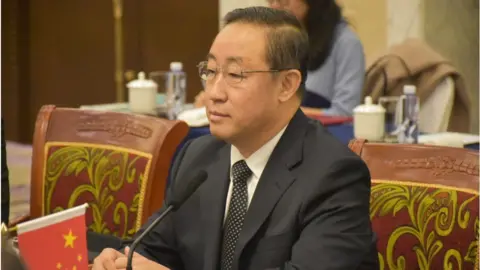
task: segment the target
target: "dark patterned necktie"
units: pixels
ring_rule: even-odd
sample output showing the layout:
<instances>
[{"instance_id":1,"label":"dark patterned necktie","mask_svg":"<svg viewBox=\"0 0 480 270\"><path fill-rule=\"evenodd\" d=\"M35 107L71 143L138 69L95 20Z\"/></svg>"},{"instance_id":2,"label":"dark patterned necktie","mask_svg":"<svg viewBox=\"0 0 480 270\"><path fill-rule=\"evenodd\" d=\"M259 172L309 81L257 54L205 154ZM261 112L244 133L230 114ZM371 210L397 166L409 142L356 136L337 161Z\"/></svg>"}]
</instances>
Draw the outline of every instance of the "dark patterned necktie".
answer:
<instances>
[{"instance_id":1,"label":"dark patterned necktie","mask_svg":"<svg viewBox=\"0 0 480 270\"><path fill-rule=\"evenodd\" d=\"M244 160L242 160L235 163L232 167L233 188L228 211L227 217L225 222L222 246L221 270L231 270L234 256L235 247L241 231L245 215L248 208L248 200L247 179L253 174Z\"/></svg>"}]
</instances>

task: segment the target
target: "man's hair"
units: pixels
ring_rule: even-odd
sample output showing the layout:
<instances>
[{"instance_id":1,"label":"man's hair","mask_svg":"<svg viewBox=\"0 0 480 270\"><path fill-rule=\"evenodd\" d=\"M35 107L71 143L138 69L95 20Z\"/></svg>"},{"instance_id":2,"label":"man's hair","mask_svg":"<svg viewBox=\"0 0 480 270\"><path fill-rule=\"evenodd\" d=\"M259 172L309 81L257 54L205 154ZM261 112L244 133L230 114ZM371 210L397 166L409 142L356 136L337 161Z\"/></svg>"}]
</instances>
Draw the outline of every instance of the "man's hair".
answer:
<instances>
[{"instance_id":1,"label":"man's hair","mask_svg":"<svg viewBox=\"0 0 480 270\"><path fill-rule=\"evenodd\" d=\"M295 16L285 11L266 7L250 7L237 9L230 12L224 17L224 26L234 23L245 23L252 24L264 27L268 29L266 40L267 45L266 52L266 61L269 65L271 69L287 69L285 68L298 69L302 75L301 87L297 92L302 97L307 74L309 47L308 35L300 23Z\"/></svg>"}]
</instances>

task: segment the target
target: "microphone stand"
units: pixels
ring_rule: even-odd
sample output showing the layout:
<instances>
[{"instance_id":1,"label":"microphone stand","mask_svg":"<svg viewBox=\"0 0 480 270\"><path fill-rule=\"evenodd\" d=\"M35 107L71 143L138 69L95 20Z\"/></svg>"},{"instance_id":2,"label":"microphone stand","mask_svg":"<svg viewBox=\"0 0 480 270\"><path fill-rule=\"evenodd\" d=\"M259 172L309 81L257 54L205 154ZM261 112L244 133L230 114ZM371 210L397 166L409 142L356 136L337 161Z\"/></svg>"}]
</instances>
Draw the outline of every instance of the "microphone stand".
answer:
<instances>
[{"instance_id":1,"label":"microphone stand","mask_svg":"<svg viewBox=\"0 0 480 270\"><path fill-rule=\"evenodd\" d=\"M132 267L132 261L133 255L135 250L138 245L149 232L169 213L173 210L174 210L174 207L175 206L171 205L166 208L164 212L147 227L136 239L132 244L130 247L129 252L127 258L127 265L126 270L133 270Z\"/></svg>"}]
</instances>

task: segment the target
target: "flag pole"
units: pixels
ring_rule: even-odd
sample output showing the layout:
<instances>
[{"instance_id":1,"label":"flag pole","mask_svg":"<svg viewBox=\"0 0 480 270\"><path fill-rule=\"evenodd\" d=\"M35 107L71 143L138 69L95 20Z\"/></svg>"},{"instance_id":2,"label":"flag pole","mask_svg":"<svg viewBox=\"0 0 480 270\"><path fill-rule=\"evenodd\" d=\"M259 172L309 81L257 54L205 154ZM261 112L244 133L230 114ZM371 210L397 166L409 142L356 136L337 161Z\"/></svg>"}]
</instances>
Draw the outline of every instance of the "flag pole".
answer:
<instances>
[{"instance_id":1,"label":"flag pole","mask_svg":"<svg viewBox=\"0 0 480 270\"><path fill-rule=\"evenodd\" d=\"M5 223L1 223L1 233L3 234L7 234L15 232L17 232L18 228L17 226L14 226L10 228L9 229ZM84 208L89 208L89 204L87 203L86 203L82 205L86 207Z\"/></svg>"},{"instance_id":2,"label":"flag pole","mask_svg":"<svg viewBox=\"0 0 480 270\"><path fill-rule=\"evenodd\" d=\"M1 230L2 234L6 234L14 232L18 231L17 230L17 226L16 226L9 228L7 227L5 223L2 223L1 226Z\"/></svg>"}]
</instances>

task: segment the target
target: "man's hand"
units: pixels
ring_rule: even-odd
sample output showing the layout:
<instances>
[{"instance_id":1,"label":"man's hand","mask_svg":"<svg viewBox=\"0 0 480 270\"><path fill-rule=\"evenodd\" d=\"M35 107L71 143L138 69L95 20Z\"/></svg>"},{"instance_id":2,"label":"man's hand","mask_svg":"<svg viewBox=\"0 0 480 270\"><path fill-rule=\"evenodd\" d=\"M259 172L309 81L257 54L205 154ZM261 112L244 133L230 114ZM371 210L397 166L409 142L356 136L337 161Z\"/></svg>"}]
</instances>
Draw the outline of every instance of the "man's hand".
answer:
<instances>
[{"instance_id":1,"label":"man's hand","mask_svg":"<svg viewBox=\"0 0 480 270\"><path fill-rule=\"evenodd\" d=\"M150 260L135 252L133 255L132 260L132 268L136 270L169 270L169 269L155 262ZM129 250L128 246L127 248L126 246L123 256L119 256L115 261L115 267L117 267L113 269L120 270L126 270L127 262L127 258Z\"/></svg>"},{"instance_id":2,"label":"man's hand","mask_svg":"<svg viewBox=\"0 0 480 270\"><path fill-rule=\"evenodd\" d=\"M114 249L110 248L106 248L94 259L94 263L92 269L93 270L117 270L117 268L115 264L115 261L120 258L125 257L126 259L126 255Z\"/></svg>"}]
</instances>

